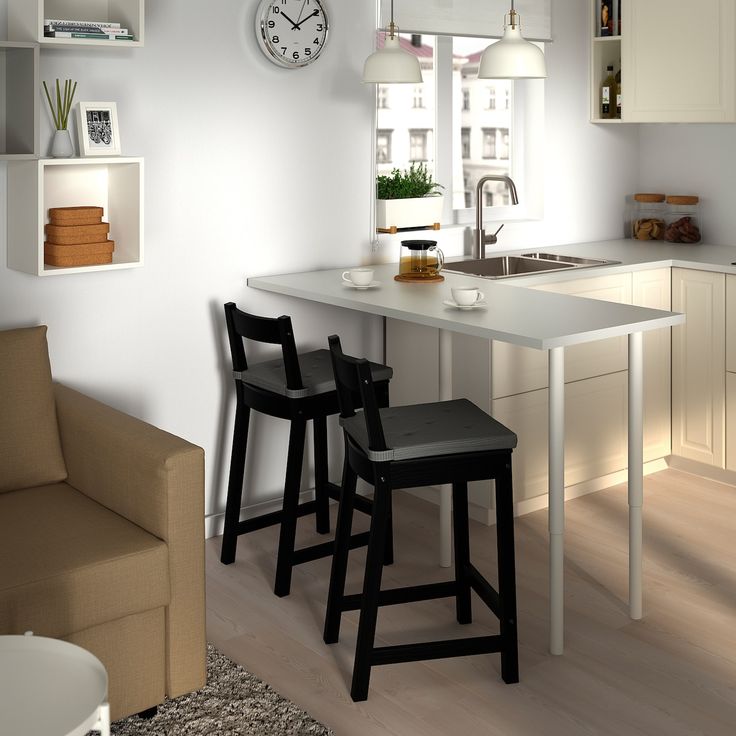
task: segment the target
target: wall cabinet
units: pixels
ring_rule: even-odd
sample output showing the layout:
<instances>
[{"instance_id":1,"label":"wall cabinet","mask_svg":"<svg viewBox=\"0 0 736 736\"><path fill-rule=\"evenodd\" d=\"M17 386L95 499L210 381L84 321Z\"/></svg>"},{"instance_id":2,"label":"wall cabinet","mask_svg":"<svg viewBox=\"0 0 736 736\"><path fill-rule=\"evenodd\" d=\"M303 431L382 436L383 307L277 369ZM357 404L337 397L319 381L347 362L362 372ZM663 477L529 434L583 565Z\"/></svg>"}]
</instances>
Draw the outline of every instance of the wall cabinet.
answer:
<instances>
[{"instance_id":1,"label":"wall cabinet","mask_svg":"<svg viewBox=\"0 0 736 736\"><path fill-rule=\"evenodd\" d=\"M36 158L39 154L39 48L37 44L18 42L0 42L0 160L6 160Z\"/></svg>"},{"instance_id":2,"label":"wall cabinet","mask_svg":"<svg viewBox=\"0 0 736 736\"><path fill-rule=\"evenodd\" d=\"M133 267L143 265L143 160L139 158L102 158L45 159L26 161L12 161L8 163L8 216L7 261L10 268L35 275L46 276ZM44 264L44 226L48 220L48 209L52 207L76 206L81 204L102 207L111 228L109 237L116 242L112 264L76 267L52 267Z\"/></svg>"},{"instance_id":3,"label":"wall cabinet","mask_svg":"<svg viewBox=\"0 0 736 736\"><path fill-rule=\"evenodd\" d=\"M82 46L133 47L143 46L144 40L144 16L145 0L8 0L8 37L22 41L32 41L48 47ZM45 19L108 22L118 22L134 36L136 40L118 41L86 39L45 38L43 34L43 24Z\"/></svg>"},{"instance_id":4,"label":"wall cabinet","mask_svg":"<svg viewBox=\"0 0 736 736\"><path fill-rule=\"evenodd\" d=\"M725 461L725 316L726 274L675 268L672 272L672 310L686 314L686 324L672 328L672 454L722 468Z\"/></svg>"},{"instance_id":5,"label":"wall cabinet","mask_svg":"<svg viewBox=\"0 0 736 736\"><path fill-rule=\"evenodd\" d=\"M598 108L600 81L608 63L622 69L622 122L736 122L736 6L732 0L621 0L622 22L621 36L597 38L593 30L591 61L591 120L595 122L613 122L601 120ZM597 2L592 2L594 22L593 29L597 23Z\"/></svg>"}]
</instances>

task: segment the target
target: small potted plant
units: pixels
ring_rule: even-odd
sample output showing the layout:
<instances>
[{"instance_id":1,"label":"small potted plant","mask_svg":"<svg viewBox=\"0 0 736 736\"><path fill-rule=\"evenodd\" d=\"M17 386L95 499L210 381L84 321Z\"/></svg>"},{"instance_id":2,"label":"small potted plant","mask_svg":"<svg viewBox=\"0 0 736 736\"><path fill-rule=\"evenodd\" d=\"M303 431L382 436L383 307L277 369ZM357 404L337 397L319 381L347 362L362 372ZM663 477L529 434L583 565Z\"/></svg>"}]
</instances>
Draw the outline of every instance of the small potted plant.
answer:
<instances>
[{"instance_id":1,"label":"small potted plant","mask_svg":"<svg viewBox=\"0 0 736 736\"><path fill-rule=\"evenodd\" d=\"M425 164L411 164L409 168L404 170L394 169L390 175L379 175L376 179L376 227L380 230L393 231L397 229L427 226L438 227L441 220L443 201L443 197L439 190L443 187L433 180Z\"/></svg>"},{"instance_id":2,"label":"small potted plant","mask_svg":"<svg viewBox=\"0 0 736 736\"><path fill-rule=\"evenodd\" d=\"M52 141L51 156L55 158L67 158L73 156L74 149L68 127L68 122L77 84L70 79L64 81L63 92L58 77L56 81L54 99L51 94L44 80L43 85L55 128L55 133Z\"/></svg>"}]
</instances>

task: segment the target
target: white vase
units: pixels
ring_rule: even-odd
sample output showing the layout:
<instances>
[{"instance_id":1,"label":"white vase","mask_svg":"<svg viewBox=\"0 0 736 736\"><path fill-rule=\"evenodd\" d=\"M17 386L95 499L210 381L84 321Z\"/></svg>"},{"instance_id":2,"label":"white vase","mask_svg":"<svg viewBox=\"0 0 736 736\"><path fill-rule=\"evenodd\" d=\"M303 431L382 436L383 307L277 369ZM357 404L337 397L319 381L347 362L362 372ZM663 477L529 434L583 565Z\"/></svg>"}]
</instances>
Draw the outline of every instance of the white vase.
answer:
<instances>
[{"instance_id":1,"label":"white vase","mask_svg":"<svg viewBox=\"0 0 736 736\"><path fill-rule=\"evenodd\" d=\"M74 149L69 131L67 128L62 130L56 130L53 137L51 148L51 157L56 158L68 158L74 156Z\"/></svg>"},{"instance_id":2,"label":"white vase","mask_svg":"<svg viewBox=\"0 0 736 736\"><path fill-rule=\"evenodd\" d=\"M443 196L428 196L420 198L394 199L388 200L376 199L376 227L381 229L418 227L431 226L442 221Z\"/></svg>"}]
</instances>

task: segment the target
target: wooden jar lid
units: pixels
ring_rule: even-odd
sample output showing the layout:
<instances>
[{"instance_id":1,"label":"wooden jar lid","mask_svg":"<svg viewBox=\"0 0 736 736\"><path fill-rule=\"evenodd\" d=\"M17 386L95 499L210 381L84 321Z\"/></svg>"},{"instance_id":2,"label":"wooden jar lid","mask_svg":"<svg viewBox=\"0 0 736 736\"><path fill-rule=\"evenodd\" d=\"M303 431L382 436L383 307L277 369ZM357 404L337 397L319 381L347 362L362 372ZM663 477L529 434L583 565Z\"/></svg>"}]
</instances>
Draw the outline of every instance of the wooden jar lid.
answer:
<instances>
[{"instance_id":1,"label":"wooden jar lid","mask_svg":"<svg viewBox=\"0 0 736 736\"><path fill-rule=\"evenodd\" d=\"M653 193L638 193L634 195L635 201L645 203L661 203L665 201L665 194Z\"/></svg>"},{"instance_id":2,"label":"wooden jar lid","mask_svg":"<svg viewBox=\"0 0 736 736\"><path fill-rule=\"evenodd\" d=\"M668 204L679 205L695 205L699 203L699 196L681 195L671 195L673 196L668 196L666 200Z\"/></svg>"}]
</instances>

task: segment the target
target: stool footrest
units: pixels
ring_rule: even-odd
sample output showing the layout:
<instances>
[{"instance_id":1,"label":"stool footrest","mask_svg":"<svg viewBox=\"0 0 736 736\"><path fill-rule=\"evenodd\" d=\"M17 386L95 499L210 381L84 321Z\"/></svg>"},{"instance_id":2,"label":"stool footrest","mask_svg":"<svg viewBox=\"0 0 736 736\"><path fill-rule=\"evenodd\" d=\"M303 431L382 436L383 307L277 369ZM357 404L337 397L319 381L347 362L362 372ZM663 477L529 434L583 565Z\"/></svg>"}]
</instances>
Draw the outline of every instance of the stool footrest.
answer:
<instances>
[{"instance_id":1,"label":"stool footrest","mask_svg":"<svg viewBox=\"0 0 736 736\"><path fill-rule=\"evenodd\" d=\"M410 586L380 591L378 598L378 605L381 606L423 601L446 597L454 597L457 593L457 585L455 581L442 582L416 586ZM362 594L343 595L340 607L341 611L360 610L363 598Z\"/></svg>"},{"instance_id":2,"label":"stool footrest","mask_svg":"<svg viewBox=\"0 0 736 736\"><path fill-rule=\"evenodd\" d=\"M334 541L327 542L295 550L292 557L292 565L300 564L333 555L334 549ZM369 532L361 532L350 537L350 549L354 549L368 544Z\"/></svg>"},{"instance_id":3,"label":"stool footrest","mask_svg":"<svg viewBox=\"0 0 736 736\"><path fill-rule=\"evenodd\" d=\"M468 575L471 587L492 612L500 619L501 615L500 597L498 593L472 564L468 563L465 567L466 574Z\"/></svg>"},{"instance_id":4,"label":"stool footrest","mask_svg":"<svg viewBox=\"0 0 736 736\"><path fill-rule=\"evenodd\" d=\"M281 523L283 518L283 511L279 510L265 514L238 522L237 529L237 536ZM300 517L308 515L315 512L316 508L316 501L312 500L300 504L297 508L297 516Z\"/></svg>"},{"instance_id":5,"label":"stool footrest","mask_svg":"<svg viewBox=\"0 0 736 736\"><path fill-rule=\"evenodd\" d=\"M377 665L454 657L501 652L503 648L503 638L499 635L465 638L372 648L369 658L371 665Z\"/></svg>"}]
</instances>

